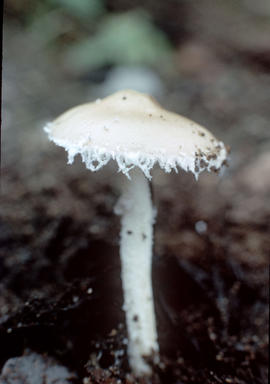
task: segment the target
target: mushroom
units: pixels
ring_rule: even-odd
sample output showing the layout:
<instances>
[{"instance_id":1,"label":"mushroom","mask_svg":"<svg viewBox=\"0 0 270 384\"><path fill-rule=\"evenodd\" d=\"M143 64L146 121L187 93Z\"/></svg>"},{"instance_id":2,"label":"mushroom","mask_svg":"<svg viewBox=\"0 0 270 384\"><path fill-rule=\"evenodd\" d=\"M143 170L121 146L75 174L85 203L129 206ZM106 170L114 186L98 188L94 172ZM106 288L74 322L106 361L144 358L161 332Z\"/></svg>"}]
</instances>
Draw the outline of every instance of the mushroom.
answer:
<instances>
[{"instance_id":1,"label":"mushroom","mask_svg":"<svg viewBox=\"0 0 270 384\"><path fill-rule=\"evenodd\" d=\"M204 170L219 170L226 160L227 152L223 143L219 141L207 130L189 119L163 109L152 97L132 90L122 90L101 100L81 105L71 109L46 126L45 130L54 143L65 148L68 153L68 164L72 163L75 155L80 154L87 168L96 172L112 159L116 161L121 172L127 176L121 187L121 195L114 211L121 216L120 256L121 260L121 271L128 338L128 350L129 364L136 376L151 375L152 371L151 365L159 362L159 349L154 307L151 274L153 235L153 225L155 218L150 189L151 170L156 163L166 172L177 171L178 167L191 172L197 177Z\"/></svg>"}]
</instances>

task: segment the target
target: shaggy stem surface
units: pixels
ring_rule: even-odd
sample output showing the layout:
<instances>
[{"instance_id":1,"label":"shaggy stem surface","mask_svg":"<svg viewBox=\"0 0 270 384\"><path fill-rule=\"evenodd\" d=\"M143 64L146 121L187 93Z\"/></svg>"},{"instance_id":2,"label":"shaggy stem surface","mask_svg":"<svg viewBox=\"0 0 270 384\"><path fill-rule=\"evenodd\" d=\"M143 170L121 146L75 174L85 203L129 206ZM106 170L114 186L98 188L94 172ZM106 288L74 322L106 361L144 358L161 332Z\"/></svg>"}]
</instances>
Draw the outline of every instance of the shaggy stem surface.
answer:
<instances>
[{"instance_id":1,"label":"shaggy stem surface","mask_svg":"<svg viewBox=\"0 0 270 384\"><path fill-rule=\"evenodd\" d=\"M122 186L122 194L116 208L116 213L121 214L122 218L121 222L122 226L121 231L120 249L122 281L124 296L124 308L126 315L126 319L128 334L128 353L130 365L134 373L138 376L149 375L152 371L148 360L158 356L158 348L156 324L153 299L152 280L152 256L154 212L152 204L152 200L149 182L140 170L134 170L131 176L132 180L126 180Z\"/></svg>"}]
</instances>

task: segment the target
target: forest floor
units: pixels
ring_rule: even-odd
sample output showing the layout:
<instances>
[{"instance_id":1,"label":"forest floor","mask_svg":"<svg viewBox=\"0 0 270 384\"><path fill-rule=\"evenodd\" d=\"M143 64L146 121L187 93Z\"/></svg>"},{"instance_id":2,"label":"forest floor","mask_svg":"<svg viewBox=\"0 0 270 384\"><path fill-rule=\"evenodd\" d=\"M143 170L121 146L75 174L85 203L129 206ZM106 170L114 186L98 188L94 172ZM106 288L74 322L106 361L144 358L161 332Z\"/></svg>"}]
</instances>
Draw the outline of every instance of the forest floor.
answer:
<instances>
[{"instance_id":1,"label":"forest floor","mask_svg":"<svg viewBox=\"0 0 270 384\"><path fill-rule=\"evenodd\" d=\"M73 166L66 166L66 154L47 140L41 128L47 121L72 105L85 101L91 90L72 79L68 84L64 75L47 69L54 68L49 58L36 51L29 37L21 34L18 25L5 25L6 54L4 51L4 87L0 223L0 365L3 369L0 384L27 383L43 383L32 377L40 371L50 384L53 373L60 383L130 383L133 379L129 372L125 345L126 333L120 276L119 245L119 218L112 213L118 196L107 181L110 169L92 175L77 158ZM227 44L235 52L233 61L216 53L215 47L198 46L195 36L191 42L206 69L193 68L194 73L186 75L185 59L193 51L188 48L179 52L182 77L178 83L173 76L167 80L165 93L160 101L168 107L199 121L232 148L230 163L223 175L202 175L197 183L191 175L183 173L166 175L156 168L153 177L154 199L158 212L155 230L155 248L153 264L153 281L162 364L154 370L153 383L240 384L266 384L268 372L268 303L270 236L270 161L269 100L270 79L266 47L254 52L253 47L245 45L245 50L237 47L243 43L233 40L228 33ZM216 72L214 78L207 78L208 59ZM30 376L26 372L34 365L35 369ZM29 57L33 57L33 63L29 66Z\"/></svg>"}]
</instances>

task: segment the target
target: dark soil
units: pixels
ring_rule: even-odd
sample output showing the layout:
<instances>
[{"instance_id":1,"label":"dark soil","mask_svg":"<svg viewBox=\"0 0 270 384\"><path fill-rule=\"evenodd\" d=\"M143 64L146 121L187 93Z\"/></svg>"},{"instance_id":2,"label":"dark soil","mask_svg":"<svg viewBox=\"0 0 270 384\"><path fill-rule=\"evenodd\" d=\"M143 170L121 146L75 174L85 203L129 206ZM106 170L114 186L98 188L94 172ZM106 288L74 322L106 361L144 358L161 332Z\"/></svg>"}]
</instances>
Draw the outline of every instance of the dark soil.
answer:
<instances>
[{"instance_id":1,"label":"dark soil","mask_svg":"<svg viewBox=\"0 0 270 384\"><path fill-rule=\"evenodd\" d=\"M177 51L178 73L167 77L163 104L201 122L232 147L230 166L222 176L204 174L196 184L192 176L182 172L178 175L164 175L156 168L153 179L154 199L158 212L155 230L155 248L153 264L153 281L162 364L155 368L151 383L190 384L266 384L268 380L268 302L270 239L270 200L269 70L267 45L248 45L244 31L234 39L230 32L225 33L218 21L221 13L226 24L230 14L228 10L212 9L207 0L202 8L188 9L189 23L185 30L190 40ZM69 82L63 73L55 73L53 60L36 50L31 35L21 33L21 27L11 21L5 26L6 52L4 58L4 118L2 168L2 189L0 213L0 365L2 369L12 357L28 356L39 361L34 352L53 365L51 359L72 372L69 383L131 383L134 379L129 371L126 350L126 332L122 298L118 241L119 237L119 218L112 213L118 196L108 182L109 169L97 175L85 170L78 158L73 166L67 166L64 151L49 144L41 129L45 122L70 106L85 100L88 90L72 78ZM194 51L202 61L200 68L187 65ZM252 26L256 16L252 14L243 21ZM215 28L206 23L210 14L216 21ZM2 373L0 384L13 384ZM18 50L24 53L18 60ZM34 59L29 65L29 55Z\"/></svg>"},{"instance_id":2,"label":"dark soil","mask_svg":"<svg viewBox=\"0 0 270 384\"><path fill-rule=\"evenodd\" d=\"M34 193L26 189L21 178L3 173L8 190L2 198L1 245L1 303L0 352L1 364L11 357L23 355L26 348L55 357L80 377L91 377L90 382L116 382L119 377L124 381L128 365L123 341L126 337L122 298L118 252L118 220L112 213L116 197L110 187L93 185L87 191L76 177L63 187L83 210L89 212L87 220L52 211L52 205L65 198L56 186ZM207 189L208 205L215 199L216 188L197 184L181 174L186 183L179 182L178 177L171 176L176 185L167 186L159 198L159 214L156 226L156 250L153 265L153 276L157 317L162 358L161 367L157 369L155 382L170 383L182 382L187 383L267 383L267 323L268 319L267 300L267 258L270 245L269 236L269 214L257 222L240 222L232 217L232 209L227 202L219 205L215 200L211 213L202 213L200 208L203 191ZM194 228L195 222L204 219L207 223L207 231L199 235ZM178 198L173 200L166 192L173 193ZM12 191L15 181L20 188Z\"/></svg>"}]
</instances>

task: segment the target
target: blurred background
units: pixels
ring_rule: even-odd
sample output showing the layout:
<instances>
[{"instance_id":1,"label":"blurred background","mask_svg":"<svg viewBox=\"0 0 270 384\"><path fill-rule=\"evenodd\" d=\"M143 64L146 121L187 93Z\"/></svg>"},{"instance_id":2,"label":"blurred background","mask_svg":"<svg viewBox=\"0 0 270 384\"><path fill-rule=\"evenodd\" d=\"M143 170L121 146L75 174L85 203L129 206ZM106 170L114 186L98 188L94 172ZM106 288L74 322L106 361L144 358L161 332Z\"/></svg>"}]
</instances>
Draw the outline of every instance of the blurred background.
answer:
<instances>
[{"instance_id":1,"label":"blurred background","mask_svg":"<svg viewBox=\"0 0 270 384\"><path fill-rule=\"evenodd\" d=\"M188 116L206 126L232 147L232 167L236 167L257 153L269 150L270 50L270 6L268 0L258 0L255 5L252 0L217 2L209 0L196 1L177 0L161 1L147 0L143 1L113 0L58 0L30 1L10 0L5 2L4 9L3 107L3 164L17 159L18 153L25 160L24 150L34 152L34 145L21 145L27 140L42 140L41 127L69 107L107 95L119 89L132 88L154 95L165 107Z\"/></svg>"},{"instance_id":2,"label":"blurred background","mask_svg":"<svg viewBox=\"0 0 270 384\"><path fill-rule=\"evenodd\" d=\"M8 0L4 6L3 114L3 163L23 149L16 139L30 130L34 136L41 136L40 127L69 107L107 95L119 89L131 88L152 94L166 107L190 117L211 129L226 142L232 145L233 166L237 165L247 153L249 157L259 150L264 151L269 144L270 54L270 5L268 0L259 0L255 3L251 0L216 2L209 0L196 1L178 0L161 1L147 0L142 1L114 0L24 0Z\"/></svg>"},{"instance_id":3,"label":"blurred background","mask_svg":"<svg viewBox=\"0 0 270 384\"><path fill-rule=\"evenodd\" d=\"M169 256L202 267L197 255L206 255L213 264L222 262L220 275L225 281L220 292L228 298L231 285L227 285L228 274L248 288L238 295L232 312L238 312L235 308L244 308L243 318L252 313L260 318L255 331L251 323L242 327L248 335L256 334L260 343L254 347L254 353L265 345L267 315L265 309L269 250L270 186L270 0L228 0L224 1L194 0L5 0L4 5L2 132L2 185L1 206L0 313L5 322L9 314L23 308L24 300L35 297L47 299L56 290L51 281L67 284L84 277L86 252L92 252L108 256L112 247L118 253L118 222L111 212L117 196L112 191L100 186L97 176L86 171L79 158L73 166L67 166L65 151L50 143L42 129L44 125L72 106L106 96L119 89L131 88L152 94L166 108L186 116L205 126L217 137L231 147L230 161L222 176L202 175L197 184L189 174L164 175L156 169L154 180L156 203L159 213L156 229L156 270L161 257ZM225 330L229 322L224 313L230 313L230 307L222 307L226 301L218 302L222 326ZM242 382L266 382L265 370L255 373ZM160 308L159 326L164 332L162 348L167 352L165 322ZM54 260L58 261L58 274L62 264L68 265L60 277L55 275ZM164 300L167 312L173 311L175 303ZM119 300L110 311L118 319ZM264 361L255 358L256 368ZM179 260L180 270L188 267ZM229 371L239 374L231 365ZM32 273L26 275L30 265ZM254 298L260 297L260 305ZM119 266L115 265L117 277ZM4 362L8 355L1 356Z\"/></svg>"},{"instance_id":4,"label":"blurred background","mask_svg":"<svg viewBox=\"0 0 270 384\"><path fill-rule=\"evenodd\" d=\"M270 5L268 0L259 0L255 3L251 0L229 0L225 2L206 0L197 1L177 0L162 1L146 0L43 0L8 0L4 5L3 99L2 144L2 162L4 176L6 167L25 175L24 181L43 186L42 177L45 183L54 183L53 174L39 172L45 165L50 168L50 156L55 155L53 166L55 171L59 165L62 175L71 172L65 165L63 151L50 145L41 129L45 124L72 106L106 96L119 89L131 88L152 94L167 108L191 118L209 129L232 149L228 174L238 173L237 179L245 191L264 193L269 190L270 134L269 124L270 116ZM265 208L261 198L256 200L253 204L248 204L249 210L253 210L252 215Z\"/></svg>"}]
</instances>

